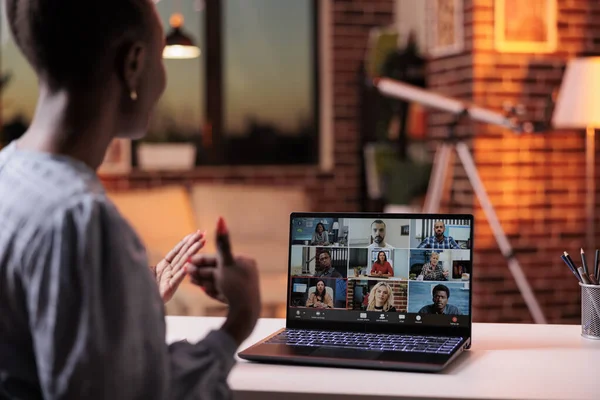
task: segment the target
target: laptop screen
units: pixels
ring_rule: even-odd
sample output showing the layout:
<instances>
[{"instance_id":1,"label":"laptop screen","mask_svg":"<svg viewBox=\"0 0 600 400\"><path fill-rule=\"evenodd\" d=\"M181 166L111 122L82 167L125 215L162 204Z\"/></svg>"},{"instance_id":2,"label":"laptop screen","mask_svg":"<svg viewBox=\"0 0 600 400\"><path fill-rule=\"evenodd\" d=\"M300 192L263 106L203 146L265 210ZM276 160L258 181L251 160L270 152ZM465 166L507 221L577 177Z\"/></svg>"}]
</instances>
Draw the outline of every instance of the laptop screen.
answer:
<instances>
[{"instance_id":1,"label":"laptop screen","mask_svg":"<svg viewBox=\"0 0 600 400\"><path fill-rule=\"evenodd\" d=\"M380 218L357 214L349 218L334 217L323 214L293 214L291 223L290 271L288 309L288 319L299 320L425 325L436 326L465 326L470 323L471 303L470 289L472 262L472 216L465 219L452 219L453 215L428 216L415 218L390 214Z\"/></svg>"}]
</instances>

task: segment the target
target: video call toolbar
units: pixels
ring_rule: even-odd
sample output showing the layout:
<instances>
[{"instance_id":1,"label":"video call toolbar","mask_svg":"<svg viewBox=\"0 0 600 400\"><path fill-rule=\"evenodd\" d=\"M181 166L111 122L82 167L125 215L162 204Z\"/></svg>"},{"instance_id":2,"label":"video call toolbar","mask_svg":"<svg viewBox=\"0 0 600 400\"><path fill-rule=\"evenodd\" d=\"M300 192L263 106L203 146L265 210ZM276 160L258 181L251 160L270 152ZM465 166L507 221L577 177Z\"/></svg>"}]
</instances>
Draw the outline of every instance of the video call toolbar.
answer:
<instances>
[{"instance_id":1,"label":"video call toolbar","mask_svg":"<svg viewBox=\"0 0 600 400\"><path fill-rule=\"evenodd\" d=\"M470 313L470 290L472 229L470 220L456 219L431 220L427 219L320 218L295 218L292 222L290 264L289 315L293 318L348 320L370 322L457 324L467 321Z\"/></svg>"}]
</instances>

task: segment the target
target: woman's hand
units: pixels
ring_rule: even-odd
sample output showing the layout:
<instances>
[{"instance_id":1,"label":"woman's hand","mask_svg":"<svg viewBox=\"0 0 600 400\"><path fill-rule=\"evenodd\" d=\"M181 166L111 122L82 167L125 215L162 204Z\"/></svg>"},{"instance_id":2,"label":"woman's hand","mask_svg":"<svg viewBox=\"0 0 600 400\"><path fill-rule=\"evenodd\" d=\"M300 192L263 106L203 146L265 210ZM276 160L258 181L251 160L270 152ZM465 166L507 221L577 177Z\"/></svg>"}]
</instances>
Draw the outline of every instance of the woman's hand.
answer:
<instances>
[{"instance_id":1,"label":"woman's hand","mask_svg":"<svg viewBox=\"0 0 600 400\"><path fill-rule=\"evenodd\" d=\"M228 315L222 329L233 337L239 346L251 333L260 314L261 306L258 273L258 269L254 260L247 257L233 255L228 231L224 220L220 217L217 227L216 241L218 250L216 256L197 255L192 257L186 265L186 270L190 273L191 282L203 288L206 294L213 298L229 305Z\"/></svg>"},{"instance_id":2,"label":"woman's hand","mask_svg":"<svg viewBox=\"0 0 600 400\"><path fill-rule=\"evenodd\" d=\"M153 269L163 303L167 303L172 297L185 277L186 273L185 265L188 259L199 251L205 245L204 233L198 231L189 234L180 241Z\"/></svg>"}]
</instances>

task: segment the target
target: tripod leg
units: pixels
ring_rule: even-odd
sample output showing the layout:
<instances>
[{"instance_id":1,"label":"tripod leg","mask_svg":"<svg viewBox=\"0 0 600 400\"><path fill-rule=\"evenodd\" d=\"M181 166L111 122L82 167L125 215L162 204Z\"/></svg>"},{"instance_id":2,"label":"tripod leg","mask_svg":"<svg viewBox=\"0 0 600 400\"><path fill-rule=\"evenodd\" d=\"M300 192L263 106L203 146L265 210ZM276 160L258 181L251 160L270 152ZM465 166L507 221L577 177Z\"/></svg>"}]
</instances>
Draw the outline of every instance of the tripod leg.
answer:
<instances>
[{"instance_id":1,"label":"tripod leg","mask_svg":"<svg viewBox=\"0 0 600 400\"><path fill-rule=\"evenodd\" d=\"M452 147L454 145L443 143L437 150L434 159L434 163L431 175L427 193L424 205L423 212L428 213L434 213L439 212L443 190L445 186L446 176L447 172L449 171Z\"/></svg>"},{"instance_id":2,"label":"tripod leg","mask_svg":"<svg viewBox=\"0 0 600 400\"><path fill-rule=\"evenodd\" d=\"M486 215L503 256L507 259L509 269L535 322L545 324L546 320L544 315L530 286L518 262L515 257L511 246L498 220L497 216L481 180L467 145L461 142L456 145L457 152L467 175L472 186Z\"/></svg>"}]
</instances>

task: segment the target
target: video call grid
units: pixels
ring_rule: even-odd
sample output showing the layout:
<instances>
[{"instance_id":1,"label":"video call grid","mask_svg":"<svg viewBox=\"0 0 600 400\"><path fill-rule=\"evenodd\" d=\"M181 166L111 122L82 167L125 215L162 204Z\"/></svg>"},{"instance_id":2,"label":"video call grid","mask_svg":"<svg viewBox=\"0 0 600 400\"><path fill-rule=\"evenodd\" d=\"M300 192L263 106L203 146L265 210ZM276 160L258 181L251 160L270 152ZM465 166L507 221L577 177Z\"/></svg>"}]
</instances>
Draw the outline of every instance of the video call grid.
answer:
<instances>
[{"instance_id":1,"label":"video call grid","mask_svg":"<svg viewBox=\"0 0 600 400\"><path fill-rule=\"evenodd\" d=\"M292 282L290 306L299 307L298 293L304 291L304 295L314 298L318 278L322 278L329 294L324 296L328 302L318 304L328 308L348 310L364 310L368 305L368 301L357 302L356 298L366 298L375 286L391 292L398 301L384 305L396 311L413 313L424 312L423 308L428 306L432 314L436 305L443 306L435 299L446 297L448 293L456 305L446 298L445 313L464 315L469 313L470 257L470 227L467 221L445 220L382 220L322 218L300 218L293 221L291 267ZM390 239L390 231L405 237L400 240ZM408 247L394 247L391 243L402 244ZM360 238L368 235L368 240L359 243ZM314 301L308 299L307 304L314 308ZM356 288L363 292L357 294ZM374 263L378 257L380 262Z\"/></svg>"}]
</instances>

